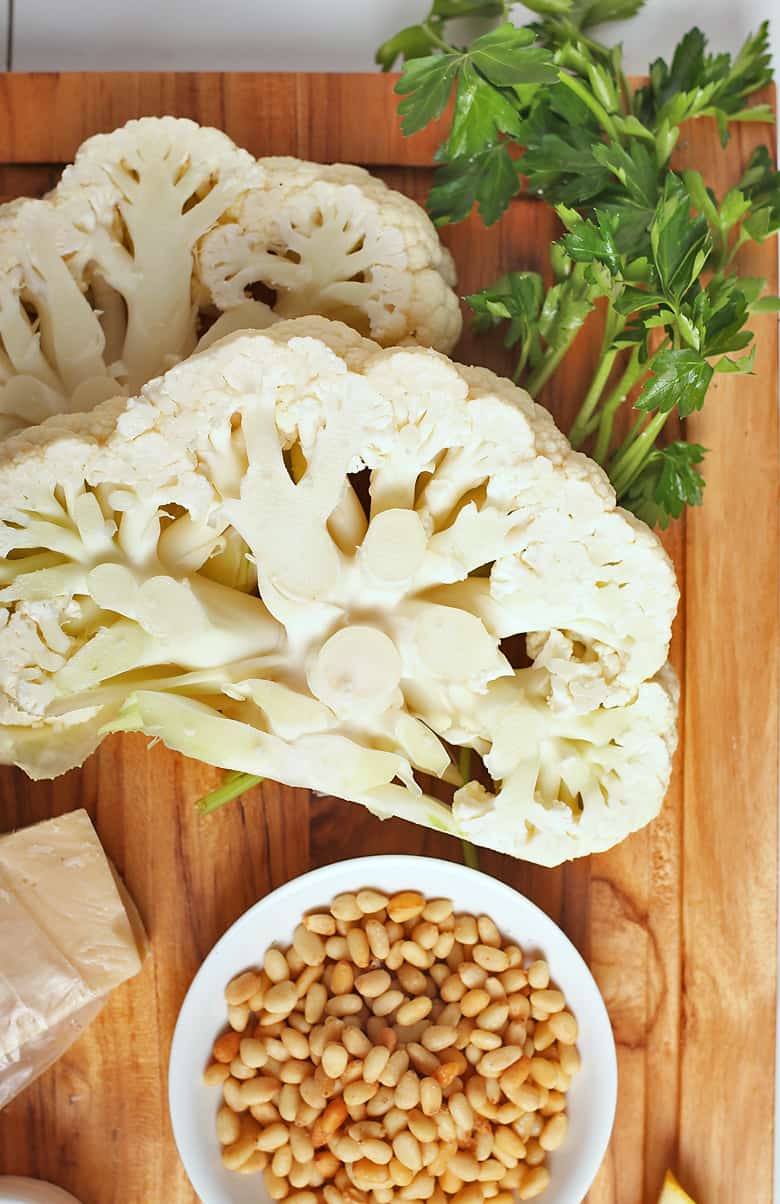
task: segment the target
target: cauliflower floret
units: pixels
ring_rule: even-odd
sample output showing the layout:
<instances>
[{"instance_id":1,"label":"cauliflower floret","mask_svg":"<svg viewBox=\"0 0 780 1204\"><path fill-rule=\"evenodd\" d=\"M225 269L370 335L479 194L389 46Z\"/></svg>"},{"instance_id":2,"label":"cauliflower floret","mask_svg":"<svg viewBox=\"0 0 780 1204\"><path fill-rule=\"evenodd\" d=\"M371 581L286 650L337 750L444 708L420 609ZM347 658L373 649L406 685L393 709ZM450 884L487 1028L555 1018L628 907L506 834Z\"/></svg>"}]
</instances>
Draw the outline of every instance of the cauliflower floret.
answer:
<instances>
[{"instance_id":1,"label":"cauliflower floret","mask_svg":"<svg viewBox=\"0 0 780 1204\"><path fill-rule=\"evenodd\" d=\"M239 329L264 329L280 318L318 312L340 318L386 345L412 341L450 351L461 330L453 263L423 209L356 166L328 166L278 158L256 160L217 129L203 128L189 120L166 117L135 120L112 133L96 135L85 142L53 191L43 201L21 200L0 207L0 435L58 412L86 411L111 396L136 393L142 385L188 355Z\"/></svg>"},{"instance_id":2,"label":"cauliflower floret","mask_svg":"<svg viewBox=\"0 0 780 1204\"><path fill-rule=\"evenodd\" d=\"M398 815L546 865L608 847L656 814L668 783L675 740L676 685L666 662L677 591L670 563L654 533L618 508L602 469L569 450L549 416L509 382L461 367L426 348L383 349L340 322L306 317L230 336L173 368L134 397L106 402L89 415L60 415L0 445L0 665L0 756L41 777L78 763L108 730L140 730L204 761L361 802L380 815ZM455 746L478 752L494 786L462 781L452 756ZM417 774L432 774L458 788L450 805L424 794Z\"/></svg>"}]
</instances>

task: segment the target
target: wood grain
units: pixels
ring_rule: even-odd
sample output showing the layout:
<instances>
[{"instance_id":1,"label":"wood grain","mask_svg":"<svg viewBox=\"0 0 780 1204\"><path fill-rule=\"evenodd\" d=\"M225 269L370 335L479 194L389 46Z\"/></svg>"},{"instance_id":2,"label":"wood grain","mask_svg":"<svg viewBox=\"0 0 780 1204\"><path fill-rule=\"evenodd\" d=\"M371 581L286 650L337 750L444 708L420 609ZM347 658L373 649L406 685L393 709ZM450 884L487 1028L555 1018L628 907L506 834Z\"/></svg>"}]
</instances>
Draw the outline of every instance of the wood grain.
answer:
<instances>
[{"instance_id":1,"label":"wood grain","mask_svg":"<svg viewBox=\"0 0 780 1204\"><path fill-rule=\"evenodd\" d=\"M666 534L683 592L672 652L681 681L681 745L671 789L660 819L608 854L550 871L484 853L482 867L529 895L563 926L592 964L608 1004L620 1051L620 1096L614 1138L589 1204L652 1204L667 1164L675 1165L701 1204L760 1204L771 1199L777 860L778 537L777 326L767 317L758 323L759 349L755 377L723 378L691 432L710 449L706 505ZM459 859L459 848L448 838L395 820L381 824L359 807L270 784L205 820L197 818L190 803L218 780L216 772L134 737L111 738L83 769L51 784L33 784L9 769L0 773L0 831L85 804L139 905L152 937L153 954L140 977L115 993L99 1020L60 1062L0 1115L0 1173L32 1174L61 1183L87 1204L192 1204L194 1199L173 1147L166 1107L166 1065L176 1012L197 966L223 930L260 895L308 868L360 853L403 851ZM390 80L379 76L118 74L0 77L0 194L43 193L83 138L137 116L170 112L220 126L252 152L362 162L420 201L426 193L435 133L404 142L398 131ZM555 227L549 209L521 198L492 231L471 220L444 233L459 266L462 291L467 293L511 266L540 268ZM745 126L723 154L713 127L701 122L689 131L680 158L701 167L719 194L735 181L754 144L772 139L769 127ZM545 399L562 422L570 416L598 341L592 321ZM465 334L459 358L508 370L506 351ZM747 256L741 267L777 283L771 249Z\"/></svg>"}]
</instances>

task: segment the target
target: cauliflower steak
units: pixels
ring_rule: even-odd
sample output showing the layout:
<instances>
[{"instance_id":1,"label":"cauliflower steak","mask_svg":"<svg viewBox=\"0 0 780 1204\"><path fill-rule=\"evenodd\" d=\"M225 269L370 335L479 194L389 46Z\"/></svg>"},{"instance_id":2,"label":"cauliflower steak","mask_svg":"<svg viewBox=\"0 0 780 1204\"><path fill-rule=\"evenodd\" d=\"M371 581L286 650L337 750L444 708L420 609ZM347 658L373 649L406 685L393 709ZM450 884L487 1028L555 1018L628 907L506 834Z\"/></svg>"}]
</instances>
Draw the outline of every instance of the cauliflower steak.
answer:
<instances>
[{"instance_id":1,"label":"cauliflower steak","mask_svg":"<svg viewBox=\"0 0 780 1204\"><path fill-rule=\"evenodd\" d=\"M87 415L63 415L6 439L0 450L0 756L34 776L53 776L81 762L109 730L140 730L202 761L361 802L382 817L397 815L545 865L609 847L649 821L661 807L675 744L676 683L666 663L677 592L672 566L654 533L620 508L603 470L570 447L546 411L511 383L423 348L383 349L342 324L310 317L226 337L145 386L137 397L108 400ZM474 749L488 773L463 783L453 752ZM446 802L425 791L420 773L442 780Z\"/></svg>"},{"instance_id":2,"label":"cauliflower steak","mask_svg":"<svg viewBox=\"0 0 780 1204\"><path fill-rule=\"evenodd\" d=\"M118 394L130 394L196 349L239 329L262 329L280 318L320 313L344 321L384 345L414 342L449 352L460 334L461 321L452 260L423 209L361 168L339 164L326 166L285 158L255 159L223 134L187 119L143 118L84 142L54 190L43 200L22 199L0 206L0 433L42 421L53 413L81 411Z\"/></svg>"}]
</instances>

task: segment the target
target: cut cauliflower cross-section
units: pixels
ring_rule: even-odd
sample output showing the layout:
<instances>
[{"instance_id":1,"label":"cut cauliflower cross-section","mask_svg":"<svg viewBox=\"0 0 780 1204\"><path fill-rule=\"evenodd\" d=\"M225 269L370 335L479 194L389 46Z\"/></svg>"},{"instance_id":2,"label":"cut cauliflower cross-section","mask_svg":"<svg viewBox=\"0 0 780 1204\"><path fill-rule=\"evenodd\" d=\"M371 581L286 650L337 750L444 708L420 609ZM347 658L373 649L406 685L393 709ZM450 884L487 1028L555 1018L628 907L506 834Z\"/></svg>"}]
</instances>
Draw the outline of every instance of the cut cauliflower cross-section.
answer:
<instances>
[{"instance_id":1,"label":"cut cauliflower cross-section","mask_svg":"<svg viewBox=\"0 0 780 1204\"><path fill-rule=\"evenodd\" d=\"M78 764L109 730L140 730L201 761L358 801L382 816L397 815L545 865L606 848L649 821L662 805L675 743L676 683L666 662L677 591L671 564L653 532L619 508L603 470L570 448L547 412L511 384L422 348L382 349L341 323L307 317L228 337L168 371L134 398L109 400L88 415L59 416L0 445L0 757L44 777ZM466 746L480 756L486 773L463 783L455 753ZM440 779L442 799L427 793L420 774Z\"/></svg>"},{"instance_id":2,"label":"cut cauliflower cross-section","mask_svg":"<svg viewBox=\"0 0 780 1204\"><path fill-rule=\"evenodd\" d=\"M84 142L54 190L42 201L18 200L0 208L0 433L41 421L53 413L83 411L117 394L130 394L193 351L240 329L263 329L279 318L316 313L339 318L384 345L413 342L450 351L461 329L453 263L423 209L360 168L343 165L323 166L290 158L255 159L218 130L200 127L190 120L168 117L140 119Z\"/></svg>"}]
</instances>

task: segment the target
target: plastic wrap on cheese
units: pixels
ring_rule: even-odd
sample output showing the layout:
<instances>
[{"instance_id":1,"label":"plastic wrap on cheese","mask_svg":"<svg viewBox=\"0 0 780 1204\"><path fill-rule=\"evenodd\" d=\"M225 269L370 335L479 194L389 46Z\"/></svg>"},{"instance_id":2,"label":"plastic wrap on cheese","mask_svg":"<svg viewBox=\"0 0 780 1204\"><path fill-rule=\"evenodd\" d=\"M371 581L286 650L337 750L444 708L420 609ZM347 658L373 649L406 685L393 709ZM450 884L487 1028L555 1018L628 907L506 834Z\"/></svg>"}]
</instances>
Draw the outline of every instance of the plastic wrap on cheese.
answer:
<instances>
[{"instance_id":1,"label":"plastic wrap on cheese","mask_svg":"<svg viewBox=\"0 0 780 1204\"><path fill-rule=\"evenodd\" d=\"M100 1010L111 990L138 972L147 946L138 914L105 855L87 813L82 809L0 838L0 1109L69 1047Z\"/></svg>"}]
</instances>

